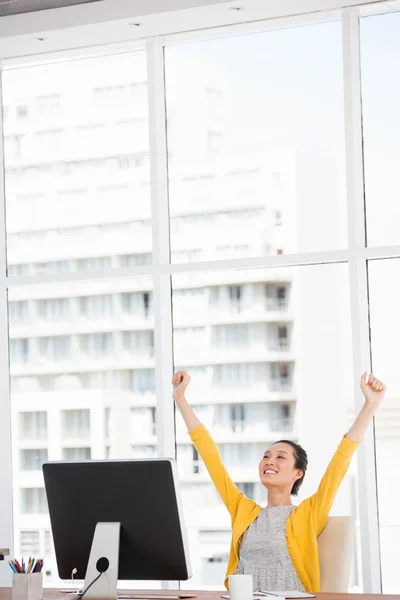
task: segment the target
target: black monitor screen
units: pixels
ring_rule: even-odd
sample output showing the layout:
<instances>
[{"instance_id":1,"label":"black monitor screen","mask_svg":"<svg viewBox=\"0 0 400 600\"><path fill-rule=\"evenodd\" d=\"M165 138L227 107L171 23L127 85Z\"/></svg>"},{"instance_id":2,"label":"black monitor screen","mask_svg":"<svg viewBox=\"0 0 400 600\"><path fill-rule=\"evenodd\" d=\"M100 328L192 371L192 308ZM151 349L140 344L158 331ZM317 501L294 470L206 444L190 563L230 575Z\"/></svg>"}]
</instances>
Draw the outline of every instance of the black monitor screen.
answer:
<instances>
[{"instance_id":1,"label":"black monitor screen","mask_svg":"<svg viewBox=\"0 0 400 600\"><path fill-rule=\"evenodd\" d=\"M84 579L88 562L94 531L98 522L121 522L119 565L119 579L136 580L187 580L190 576L190 569L186 547L186 540L181 513L174 461L166 460L155 460L60 462L43 464L43 470L59 574L61 579L70 579L73 568L77 568L76 579Z\"/></svg>"}]
</instances>

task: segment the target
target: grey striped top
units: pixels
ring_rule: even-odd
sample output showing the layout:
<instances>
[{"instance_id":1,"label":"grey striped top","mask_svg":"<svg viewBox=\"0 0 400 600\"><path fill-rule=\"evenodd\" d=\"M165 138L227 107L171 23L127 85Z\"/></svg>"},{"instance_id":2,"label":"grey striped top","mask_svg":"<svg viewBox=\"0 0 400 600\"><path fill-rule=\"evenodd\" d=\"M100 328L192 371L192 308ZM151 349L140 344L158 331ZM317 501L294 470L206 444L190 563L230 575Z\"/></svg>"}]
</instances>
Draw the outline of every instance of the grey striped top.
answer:
<instances>
[{"instance_id":1,"label":"grey striped top","mask_svg":"<svg viewBox=\"0 0 400 600\"><path fill-rule=\"evenodd\" d=\"M253 583L254 591L305 591L294 568L287 548L285 528L287 520L295 506L290 505L280 507L264 508L258 517L251 524L244 534L241 543L239 551L239 562L236 574L253 574Z\"/></svg>"}]
</instances>

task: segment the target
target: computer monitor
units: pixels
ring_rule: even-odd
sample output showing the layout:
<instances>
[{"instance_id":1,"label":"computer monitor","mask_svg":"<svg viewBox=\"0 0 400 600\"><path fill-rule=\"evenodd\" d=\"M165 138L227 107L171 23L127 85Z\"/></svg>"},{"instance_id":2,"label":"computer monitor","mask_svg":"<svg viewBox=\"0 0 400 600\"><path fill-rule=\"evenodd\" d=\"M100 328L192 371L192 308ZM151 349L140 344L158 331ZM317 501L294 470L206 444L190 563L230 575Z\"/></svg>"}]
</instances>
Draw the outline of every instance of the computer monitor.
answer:
<instances>
[{"instance_id":1,"label":"computer monitor","mask_svg":"<svg viewBox=\"0 0 400 600\"><path fill-rule=\"evenodd\" d=\"M61 579L70 579L75 568L75 579L85 579L85 589L98 575L99 581L87 592L86 597L116 598L117 579L130 580L185 580L191 577L190 565L180 499L175 461L169 459L147 460L116 460L73 462L51 462L43 464L43 471L59 575Z\"/></svg>"}]
</instances>

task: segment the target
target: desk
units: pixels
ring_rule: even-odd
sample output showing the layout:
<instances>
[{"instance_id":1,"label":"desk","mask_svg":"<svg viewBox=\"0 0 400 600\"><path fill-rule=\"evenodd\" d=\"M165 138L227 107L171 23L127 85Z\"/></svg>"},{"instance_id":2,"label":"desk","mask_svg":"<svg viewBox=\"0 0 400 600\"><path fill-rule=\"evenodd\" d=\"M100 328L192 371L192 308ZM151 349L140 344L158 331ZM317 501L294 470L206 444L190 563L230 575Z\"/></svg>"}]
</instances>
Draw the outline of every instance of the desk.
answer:
<instances>
[{"instance_id":1,"label":"desk","mask_svg":"<svg viewBox=\"0 0 400 600\"><path fill-rule=\"evenodd\" d=\"M317 595L316 600L399 600L399 595L360 594L332 594L322 593ZM220 600L220 596L225 592L223 590L210 592L206 591L186 590L181 590L184 592L196 594L198 600ZM66 595L61 594L58 589L50 589L44 588L44 600L60 600ZM11 588L4 588L0 588L0 600L11 600L12 597ZM142 593L142 590L121 590L121 594L126 594L130 593L135 594ZM165 590L165 596L180 593L170 590ZM158 590L154 590L154 592L159 593L163 591L159 589ZM151 592L151 590L146 590L147 592Z\"/></svg>"}]
</instances>

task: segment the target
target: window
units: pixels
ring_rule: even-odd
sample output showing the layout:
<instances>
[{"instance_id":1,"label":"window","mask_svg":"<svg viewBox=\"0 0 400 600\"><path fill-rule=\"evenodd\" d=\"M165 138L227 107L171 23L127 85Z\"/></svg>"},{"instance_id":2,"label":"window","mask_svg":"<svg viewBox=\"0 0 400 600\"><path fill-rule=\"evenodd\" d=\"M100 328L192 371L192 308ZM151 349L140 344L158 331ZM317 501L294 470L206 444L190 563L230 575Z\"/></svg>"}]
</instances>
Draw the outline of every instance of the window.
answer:
<instances>
[{"instance_id":1,"label":"window","mask_svg":"<svg viewBox=\"0 0 400 600\"><path fill-rule=\"evenodd\" d=\"M143 266L151 264L152 256L150 252L145 254L138 254L122 255L120 258L121 267L126 268L130 267Z\"/></svg>"},{"instance_id":2,"label":"window","mask_svg":"<svg viewBox=\"0 0 400 600\"><path fill-rule=\"evenodd\" d=\"M62 434L64 439L70 438L73 439L77 438L78 439L90 437L90 412L87 408L80 410L62 410Z\"/></svg>"},{"instance_id":3,"label":"window","mask_svg":"<svg viewBox=\"0 0 400 600\"><path fill-rule=\"evenodd\" d=\"M252 482L240 482L236 485L238 485L239 490L243 492L246 497L250 498L254 498L254 490L255 484Z\"/></svg>"},{"instance_id":4,"label":"window","mask_svg":"<svg viewBox=\"0 0 400 600\"><path fill-rule=\"evenodd\" d=\"M372 353L373 370L386 382L390 382L386 397L375 417L376 469L378 493L379 526L383 592L387 594L393 593L397 586L396 571L397 567L395 558L400 548L398 535L399 523L397 515L390 510L392 496L400 487L400 478L398 468L398 453L400 449L400 384L397 343L400 333L400 322L398 316L400 297L400 258L370 261L368 265L370 288L370 306ZM377 41L382 40L383 30L380 29ZM388 24L388 35L392 37L392 29Z\"/></svg>"},{"instance_id":5,"label":"window","mask_svg":"<svg viewBox=\"0 0 400 600\"><path fill-rule=\"evenodd\" d=\"M25 556L39 556L40 552L40 532L36 530L21 530L20 535L20 544L21 554Z\"/></svg>"},{"instance_id":6,"label":"window","mask_svg":"<svg viewBox=\"0 0 400 600\"><path fill-rule=\"evenodd\" d=\"M63 460L70 461L83 461L91 459L91 448L87 447L80 448L63 448Z\"/></svg>"},{"instance_id":7,"label":"window","mask_svg":"<svg viewBox=\"0 0 400 600\"><path fill-rule=\"evenodd\" d=\"M132 372L132 391L138 393L155 393L155 374L153 369L138 369L133 371Z\"/></svg>"},{"instance_id":8,"label":"window","mask_svg":"<svg viewBox=\"0 0 400 600\"><path fill-rule=\"evenodd\" d=\"M340 19L323 22L245 35L227 35L219 38L166 46L165 52L166 97L168 150L175 156L169 167L169 194L171 219L194 213L199 206L213 215L222 208L229 212L245 206L249 209L261 208L262 215L251 227L251 242L246 249L248 221L232 221L229 227L199 223L195 237L187 223L183 222L183 232L171 231L172 262L194 262L219 259L217 246L240 246L238 257L252 257L269 254L271 245L288 253L345 248L347 241L344 135L342 33ZM310 231L308 218L287 219L271 234L276 210L285 215L313 215L314 228ZM202 253L194 256L180 246L185 238L193 244L201 239ZM199 163L210 177L205 187L199 177ZM186 142L188 136L192 140L189 148ZM286 48L296 48L296 52L288 52ZM271 55L280 58L271 62Z\"/></svg>"},{"instance_id":9,"label":"window","mask_svg":"<svg viewBox=\"0 0 400 600\"><path fill-rule=\"evenodd\" d=\"M10 360L11 364L24 364L28 362L29 358L29 353L30 339L10 339Z\"/></svg>"},{"instance_id":10,"label":"window","mask_svg":"<svg viewBox=\"0 0 400 600\"><path fill-rule=\"evenodd\" d=\"M21 471L41 471L43 463L47 462L48 458L48 453L47 449L39 448L41 449L24 449L20 451L20 463Z\"/></svg>"},{"instance_id":11,"label":"window","mask_svg":"<svg viewBox=\"0 0 400 600\"><path fill-rule=\"evenodd\" d=\"M198 452L194 445L192 446L193 458L193 472L194 474L198 474L200 470L199 462L200 464L199 456Z\"/></svg>"},{"instance_id":12,"label":"window","mask_svg":"<svg viewBox=\"0 0 400 600\"><path fill-rule=\"evenodd\" d=\"M400 14L396 11L376 15L368 14L360 19L361 82L362 86L363 132L363 158L365 166L365 190L367 233L367 242L369 246L388 246L398 244L399 237L398 224L400 220L400 209L398 200L400 189L397 166L400 155L399 135L400 131L400 119L397 109L400 99L400 91L392 74L397 65L398 35L400 24Z\"/></svg>"},{"instance_id":13,"label":"window","mask_svg":"<svg viewBox=\"0 0 400 600\"><path fill-rule=\"evenodd\" d=\"M145 318L149 317L152 311L152 292L144 292L142 293L126 293L122 294L122 307L125 313L131 314L136 316L143 315Z\"/></svg>"},{"instance_id":14,"label":"window","mask_svg":"<svg viewBox=\"0 0 400 600\"><path fill-rule=\"evenodd\" d=\"M288 350L289 348L288 329L286 325L281 325L277 327L277 331L278 349L281 350Z\"/></svg>"},{"instance_id":15,"label":"window","mask_svg":"<svg viewBox=\"0 0 400 600\"><path fill-rule=\"evenodd\" d=\"M113 299L111 295L98 295L94 296L88 296L80 298L80 314L84 317L90 319L95 319L104 318L112 315L113 309Z\"/></svg>"},{"instance_id":16,"label":"window","mask_svg":"<svg viewBox=\"0 0 400 600\"><path fill-rule=\"evenodd\" d=\"M47 503L46 496L44 488L21 488L21 507L22 513L31 514L41 514L47 512Z\"/></svg>"},{"instance_id":17,"label":"window","mask_svg":"<svg viewBox=\"0 0 400 600\"><path fill-rule=\"evenodd\" d=\"M82 335L80 339L81 343L81 347L82 351L89 357L94 358L98 358L111 355L113 351L113 333L95 333L95 334Z\"/></svg>"},{"instance_id":18,"label":"window","mask_svg":"<svg viewBox=\"0 0 400 600\"><path fill-rule=\"evenodd\" d=\"M326 364L326 352L346 381L343 386L352 385L352 376L347 364L351 356L351 344L347 329L350 323L348 277L347 265L343 264L260 269L235 269L172 275L174 340L174 363L181 368L186 368L191 375L190 398L196 412L216 441L222 458L232 478L247 495L259 503L265 504L266 499L257 477L257 466L267 446L284 437L299 442L308 451L310 464L301 493L301 499L315 492L322 474L348 425L348 412L352 404L351 396L339 398L333 389L327 392L329 397L321 401L322 378L331 376L332 364ZM230 527L229 517L213 488L200 460L188 444L187 435L181 416L176 414L178 471L182 484L197 478L197 469L202 475L194 494L182 496L186 518L199 530ZM349 475L344 481L331 514L355 514L354 488ZM183 328L195 327L197 322L207 332L203 339L200 357L197 348L187 346L181 332ZM182 311L182 298L191 299L182 292L200 288L206 300L202 309ZM212 559L214 554L208 544L191 545L191 552L199 558ZM292 328L296 328L296 344L286 360L273 355L287 349ZM288 304L289 290L293 290L293 309L283 320L282 307ZM202 585L210 585L216 575L203 569ZM218 564L219 582L224 578L225 562ZM319 430L314 426L321 418L330 427ZM228 310L232 304L239 302L240 312ZM357 466L353 460L350 474L355 477ZM193 369L193 365L202 366L202 373ZM226 341L222 352L219 344ZM221 552L226 550L221 540ZM275 345L269 348L270 339ZM272 310L267 312L268 302Z\"/></svg>"},{"instance_id":19,"label":"window","mask_svg":"<svg viewBox=\"0 0 400 600\"><path fill-rule=\"evenodd\" d=\"M28 301L21 301L17 302L9 302L9 318L12 323L17 324L22 323L27 321L29 316L29 306Z\"/></svg>"},{"instance_id":20,"label":"window","mask_svg":"<svg viewBox=\"0 0 400 600\"><path fill-rule=\"evenodd\" d=\"M70 336L60 336L40 338L39 341L39 349L41 357L47 360L58 362L59 361L64 361L70 357L71 345L71 340Z\"/></svg>"},{"instance_id":21,"label":"window","mask_svg":"<svg viewBox=\"0 0 400 600\"><path fill-rule=\"evenodd\" d=\"M288 310L288 293L289 287L287 286L272 284L266 284L267 308L269 310Z\"/></svg>"},{"instance_id":22,"label":"window","mask_svg":"<svg viewBox=\"0 0 400 600\"><path fill-rule=\"evenodd\" d=\"M31 263L30 275L59 272L62 261L70 260L69 272L115 268L112 257L105 254L105 249L119 248L126 255L138 253L138 236L98 229L97 235L91 228L114 224L116 220L131 221L140 206L140 218L150 222L151 187L140 187L136 177L132 177L132 170L140 171L140 179L150 180L146 54L144 50L74 60L56 61L10 69L4 74L2 87L5 105L20 124L27 122L30 126L21 131L8 131L5 146L5 163L12 168L19 164L17 171L7 170L5 176L7 244L7 259L12 266L18 261ZM140 236L140 254L152 254L151 230L147 236ZM30 231L37 233L37 239L27 238L23 244L12 244L12 235ZM17 197L29 191L36 194L22 209ZM74 241L66 242L63 230L75 228ZM98 189L107 186L119 192L97 193ZM20 97L20 90L29 89L29 97ZM129 127L129 135L123 135L123 127ZM132 197L136 199L132 213ZM79 88L79 100L75 94Z\"/></svg>"},{"instance_id":23,"label":"window","mask_svg":"<svg viewBox=\"0 0 400 600\"><path fill-rule=\"evenodd\" d=\"M153 331L131 331L129 332L124 332L124 349L131 354L149 357L153 358L154 354L154 335Z\"/></svg>"},{"instance_id":24,"label":"window","mask_svg":"<svg viewBox=\"0 0 400 600\"><path fill-rule=\"evenodd\" d=\"M231 422L231 427L233 432L239 432L243 431L245 424L245 404L230 404Z\"/></svg>"},{"instance_id":25,"label":"window","mask_svg":"<svg viewBox=\"0 0 400 600\"><path fill-rule=\"evenodd\" d=\"M54 554L53 543L51 532L50 530L46 530L44 531L45 537L45 554L46 556L50 556ZM34 554L33 552L30 554Z\"/></svg>"},{"instance_id":26,"label":"window","mask_svg":"<svg viewBox=\"0 0 400 600\"><path fill-rule=\"evenodd\" d=\"M111 257L97 257L93 258L80 259L76 261L78 270L82 271L91 270L91 269L95 270L108 269L112 267L112 261Z\"/></svg>"},{"instance_id":27,"label":"window","mask_svg":"<svg viewBox=\"0 0 400 600\"><path fill-rule=\"evenodd\" d=\"M60 320L65 320L71 318L70 305L70 300L66 298L56 298L49 300L40 300L38 304L38 311L41 318L45 320L55 321Z\"/></svg>"},{"instance_id":28,"label":"window","mask_svg":"<svg viewBox=\"0 0 400 600\"><path fill-rule=\"evenodd\" d=\"M36 412L19 412L19 435L21 440L25 440L29 439L36 440L43 440L47 439L47 412L43 411Z\"/></svg>"}]
</instances>

